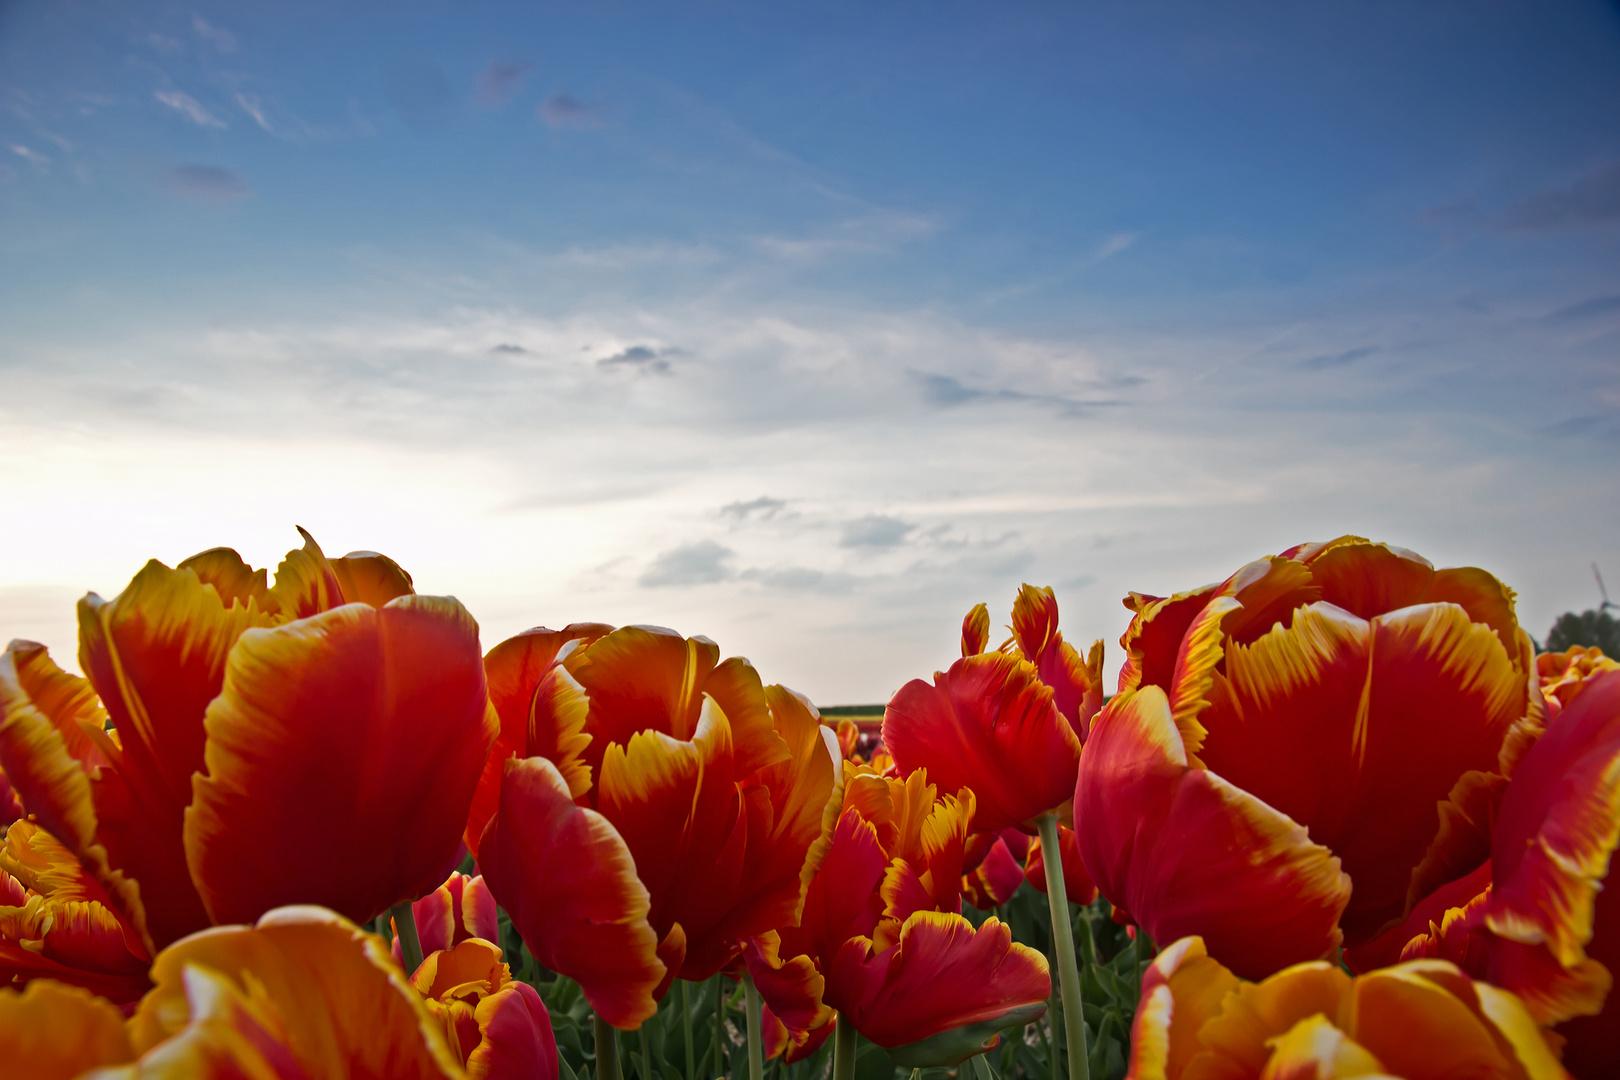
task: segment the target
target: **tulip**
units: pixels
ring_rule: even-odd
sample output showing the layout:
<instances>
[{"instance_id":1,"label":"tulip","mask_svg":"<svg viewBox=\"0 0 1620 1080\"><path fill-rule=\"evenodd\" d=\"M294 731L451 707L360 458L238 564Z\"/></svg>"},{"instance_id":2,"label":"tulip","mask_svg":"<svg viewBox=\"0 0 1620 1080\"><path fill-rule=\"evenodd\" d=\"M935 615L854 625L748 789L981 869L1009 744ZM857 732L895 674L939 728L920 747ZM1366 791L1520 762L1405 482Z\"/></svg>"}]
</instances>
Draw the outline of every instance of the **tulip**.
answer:
<instances>
[{"instance_id":1,"label":"tulip","mask_svg":"<svg viewBox=\"0 0 1620 1080\"><path fill-rule=\"evenodd\" d=\"M1110 901L1161 941L1201 934L1212 954L1244 977L1261 977L1290 964L1332 955L1342 944L1357 948L1395 925L1433 888L1475 869L1489 854L1480 823L1540 729L1545 710L1532 678L1532 645L1515 620L1511 592L1483 570L1436 570L1413 553L1348 537L1253 562L1219 585L1163 599L1133 594L1126 604L1137 612L1122 641L1127 653L1117 694L1094 721L1076 787L1075 827L1084 864Z\"/></svg>"},{"instance_id":2,"label":"tulip","mask_svg":"<svg viewBox=\"0 0 1620 1080\"><path fill-rule=\"evenodd\" d=\"M458 1078L466 1075L419 995L407 985L380 941L327 910L293 906L269 913L255 926L220 927L201 932L165 948L152 965L154 988L126 1023L111 1005L78 990L42 978L21 993L0 990L0 1050L8 1066L29 1077L76 1076L84 1069L102 1067L96 1078L192 1077L209 1080L246 1076L306 1077L310 1080L340 1080L347 1077Z\"/></svg>"},{"instance_id":3,"label":"tulip","mask_svg":"<svg viewBox=\"0 0 1620 1080\"><path fill-rule=\"evenodd\" d=\"M1615 1039L1614 974L1620 970L1620 888L1606 887L1620 842L1620 669L1600 664L1583 678L1567 681L1565 665L1544 666L1544 688L1557 703L1556 713L1514 774L1497 811L1488 864L1426 897L1402 926L1355 959L1361 965L1379 962L1394 947L1404 956L1442 957L1520 997L1537 1023L1552 1025L1566 1042L1565 1063L1580 1077L1608 1076L1620 1069L1620 1044Z\"/></svg>"},{"instance_id":4,"label":"tulip","mask_svg":"<svg viewBox=\"0 0 1620 1080\"><path fill-rule=\"evenodd\" d=\"M1060 845L1062 872L1067 898L1073 902L1088 906L1099 896L1097 887L1088 874L1079 853L1079 843L1076 834L1067 827L1059 825L1058 830ZM1043 893L1047 891L1045 861L1041 841L1037 838L1029 844L1023 876L1034 888Z\"/></svg>"},{"instance_id":5,"label":"tulip","mask_svg":"<svg viewBox=\"0 0 1620 1080\"><path fill-rule=\"evenodd\" d=\"M1468 978L1449 962L1430 960L1413 961L1353 978L1324 960L1294 965L1258 983L1243 982L1208 954L1200 937L1186 937L1166 947L1146 970L1133 1028L1129 1080L1172 1080L1366 1077L1370 1080L1522 1077L1526 1080L1559 1080L1569 1077L1524 1004L1511 993Z\"/></svg>"},{"instance_id":6,"label":"tulip","mask_svg":"<svg viewBox=\"0 0 1620 1080\"><path fill-rule=\"evenodd\" d=\"M973 905L981 910L991 910L1010 900L1025 877L1024 867L1014 856L1004 835L977 833L969 841L990 841L974 865L966 866L961 888L964 894ZM973 861L970 853L966 862Z\"/></svg>"},{"instance_id":7,"label":"tulip","mask_svg":"<svg viewBox=\"0 0 1620 1080\"><path fill-rule=\"evenodd\" d=\"M1090 663L1083 663L1057 630L1057 608L1051 590L1025 586L1014 605L1014 636L1006 652L984 653L988 618L979 607L970 612L963 625L962 656L946 673L935 673L933 685L913 679L895 694L884 711L883 740L901 776L923 768L948 790L970 787L977 798L978 829L1036 828L1048 849L1059 849L1058 820L1072 802L1082 743L1100 701L1101 642L1092 647ZM1068 1041L1071 1080L1086 1080L1089 1070L1080 1004L1080 983L1061 865L1055 861L1047 866L1048 890Z\"/></svg>"},{"instance_id":8,"label":"tulip","mask_svg":"<svg viewBox=\"0 0 1620 1080\"><path fill-rule=\"evenodd\" d=\"M449 948L431 951L409 979L412 987L423 996L428 1013L440 1023L446 1042L472 1077L494 1080L556 1080L559 1071L557 1051L549 1014L533 986L512 980L508 966L501 960L501 947L483 938L469 937Z\"/></svg>"},{"instance_id":9,"label":"tulip","mask_svg":"<svg viewBox=\"0 0 1620 1080\"><path fill-rule=\"evenodd\" d=\"M657 628L629 627L559 643L550 631L532 631L493 648L485 661L507 747L496 811L480 829L476 816L467 826L488 885L539 962L578 981L600 1021L632 1030L656 1010L656 1000L674 978L707 979L736 958L747 938L796 920L803 900L805 854L820 831L822 812L833 783L833 751L813 706L782 686L763 687L752 666L738 657L721 662L715 643Z\"/></svg>"},{"instance_id":10,"label":"tulip","mask_svg":"<svg viewBox=\"0 0 1620 1080\"><path fill-rule=\"evenodd\" d=\"M86 988L122 1006L135 1002L152 986L146 975L150 960L132 926L122 919L98 881L88 875L68 850L36 824L25 820L13 823L6 832L4 849L0 851L0 984L21 985L42 977Z\"/></svg>"},{"instance_id":11,"label":"tulip","mask_svg":"<svg viewBox=\"0 0 1620 1080\"><path fill-rule=\"evenodd\" d=\"M994 1044L995 1032L1024 1023L1042 1013L1051 984L1043 956L1011 941L1003 924L992 918L977 931L959 915L962 857L973 812L972 792L938 798L923 769L903 780L881 776L869 768L845 764L841 789L831 802L808 866L812 872L801 921L757 937L744 954L749 973L793 1040L805 1045L823 1038L835 1011L839 1036L833 1075L853 1065L853 1034L857 1031L887 1049L897 1062L919 1065L954 1064Z\"/></svg>"},{"instance_id":12,"label":"tulip","mask_svg":"<svg viewBox=\"0 0 1620 1080\"><path fill-rule=\"evenodd\" d=\"M320 900L363 922L397 901L413 899L443 880L492 731L472 621L454 600L414 596L409 576L385 557L365 551L329 561L306 532L304 546L281 562L274 587L227 548L202 552L173 569L151 561L113 601L89 595L79 605L82 679L57 669L41 646L15 641L0 660L0 763L29 813L83 865L147 954L214 921L247 920L282 902Z\"/></svg>"},{"instance_id":13,"label":"tulip","mask_svg":"<svg viewBox=\"0 0 1620 1080\"><path fill-rule=\"evenodd\" d=\"M481 876L469 876L457 872L451 874L440 887L412 904L412 921L418 935L418 944L425 954L448 950L466 940L478 938L493 942L499 939L498 908ZM397 962L402 959L402 949L396 925L393 941L393 954Z\"/></svg>"}]
</instances>

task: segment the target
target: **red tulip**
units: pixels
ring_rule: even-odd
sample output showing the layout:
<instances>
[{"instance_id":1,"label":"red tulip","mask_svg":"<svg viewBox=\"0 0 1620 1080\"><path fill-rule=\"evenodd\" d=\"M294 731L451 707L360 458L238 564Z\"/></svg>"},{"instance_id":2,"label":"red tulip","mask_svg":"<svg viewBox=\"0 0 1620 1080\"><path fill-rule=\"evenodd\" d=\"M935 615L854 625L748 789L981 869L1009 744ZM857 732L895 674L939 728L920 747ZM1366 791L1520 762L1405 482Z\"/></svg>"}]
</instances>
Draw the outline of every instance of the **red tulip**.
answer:
<instances>
[{"instance_id":1,"label":"red tulip","mask_svg":"<svg viewBox=\"0 0 1620 1080\"><path fill-rule=\"evenodd\" d=\"M1119 692L1093 723L1076 791L1075 818L1082 859L1104 894L1160 940L1202 934L1214 956L1244 976L1262 976L1288 964L1329 955L1342 942L1358 947L1401 921L1418 898L1480 864L1488 852L1474 823L1534 740L1545 711L1531 681L1531 643L1514 619L1511 592L1481 569L1435 570L1417 555L1350 537L1257 561L1217 586L1164 599L1135 595Z\"/></svg>"},{"instance_id":2,"label":"red tulip","mask_svg":"<svg viewBox=\"0 0 1620 1080\"><path fill-rule=\"evenodd\" d=\"M1565 1061L1579 1077L1607 1076L1620 1070L1620 1046L1614 1038L1614 974L1620 970L1620 889L1607 887L1620 837L1620 670L1601 664L1581 679L1565 681L1563 667L1542 670L1558 711L1512 777L1496 813L1489 861L1478 870L1442 888L1418 905L1403 925L1351 960L1360 967L1384 961L1393 948L1404 957L1440 957L1519 996L1538 1023L1553 1025L1566 1041Z\"/></svg>"},{"instance_id":3,"label":"red tulip","mask_svg":"<svg viewBox=\"0 0 1620 1080\"><path fill-rule=\"evenodd\" d=\"M410 978L410 985L423 996L428 1013L441 1024L446 1043L471 1076L491 1080L556 1080L559 1071L555 1039L548 1011L533 986L512 980L498 944L472 936L447 949L430 952Z\"/></svg>"},{"instance_id":4,"label":"red tulip","mask_svg":"<svg viewBox=\"0 0 1620 1080\"><path fill-rule=\"evenodd\" d=\"M468 939L479 938L492 942L499 941L498 908L481 876L470 876L455 872L437 889L412 904L413 921L417 930L419 945L424 955L450 949ZM402 949L396 926L394 931L392 951L396 961L401 961Z\"/></svg>"},{"instance_id":5,"label":"red tulip","mask_svg":"<svg viewBox=\"0 0 1620 1080\"><path fill-rule=\"evenodd\" d=\"M442 880L495 721L487 711L474 625L455 601L413 596L409 576L389 560L368 551L329 561L305 533L306 545L283 560L273 588L229 549L205 551L172 569L151 561L112 602L90 595L80 604L81 663L88 680L65 674L33 643L15 642L0 661L0 762L28 811L79 860L147 952L218 919L250 918L281 901L325 900L363 921L399 899L412 899Z\"/></svg>"},{"instance_id":6,"label":"red tulip","mask_svg":"<svg viewBox=\"0 0 1620 1080\"><path fill-rule=\"evenodd\" d=\"M1044 957L1010 941L1005 927L993 918L977 931L958 914L962 855L974 807L971 793L938 799L923 770L904 780L882 777L867 767L845 766L842 791L825 819L823 835L810 854L811 877L801 921L761 936L750 944L744 958L764 1000L796 1040L822 1039L835 1010L900 1062L948 1065L980 1051L996 1032L1038 1016L1051 989Z\"/></svg>"},{"instance_id":7,"label":"red tulip","mask_svg":"<svg viewBox=\"0 0 1620 1080\"><path fill-rule=\"evenodd\" d=\"M1091 903L1097 899L1098 889L1087 872L1079 852L1078 839L1073 831L1061 825L1058 828L1066 896L1069 901L1084 905ZM1043 893L1047 891L1043 853L1040 840L1036 838L1029 845L1023 876L1034 888Z\"/></svg>"},{"instance_id":8,"label":"red tulip","mask_svg":"<svg viewBox=\"0 0 1620 1080\"><path fill-rule=\"evenodd\" d=\"M476 847L491 889L541 962L577 980L600 1015L616 1026L635 1027L652 1012L662 987L674 978L705 979L733 960L748 937L798 919L805 853L820 831L822 811L833 782L833 753L809 702L780 687L763 687L753 668L738 657L719 663L719 649L705 638L686 639L660 628L627 627L562 648L532 632L492 650L487 660L491 685L511 688L495 701L510 742L524 729L526 765L506 764L499 806ZM557 895L561 859L588 858L590 871L574 887L594 890L613 914L602 931L619 935L621 949L579 950L571 922L546 915L571 903ZM549 772L531 764L537 756L551 763ZM657 946L649 956L643 924Z\"/></svg>"}]
</instances>

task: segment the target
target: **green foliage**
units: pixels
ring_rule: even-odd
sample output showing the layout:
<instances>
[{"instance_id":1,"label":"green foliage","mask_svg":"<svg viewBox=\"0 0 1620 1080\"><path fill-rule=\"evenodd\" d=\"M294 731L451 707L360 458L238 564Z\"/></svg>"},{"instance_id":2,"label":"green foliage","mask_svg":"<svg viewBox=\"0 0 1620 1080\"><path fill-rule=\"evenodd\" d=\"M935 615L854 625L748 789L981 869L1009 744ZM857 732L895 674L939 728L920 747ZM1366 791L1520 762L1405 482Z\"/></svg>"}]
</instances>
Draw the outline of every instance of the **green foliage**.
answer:
<instances>
[{"instance_id":1,"label":"green foliage","mask_svg":"<svg viewBox=\"0 0 1620 1080\"><path fill-rule=\"evenodd\" d=\"M1546 650L1552 652L1562 652L1575 645L1600 648L1607 656L1620 658L1620 620L1616 620L1607 610L1597 609L1578 613L1566 612L1558 617L1547 637Z\"/></svg>"},{"instance_id":2,"label":"green foliage","mask_svg":"<svg viewBox=\"0 0 1620 1080\"><path fill-rule=\"evenodd\" d=\"M1082 972L1083 1013L1088 1031L1092 1076L1098 1080L1118 1080L1124 1076L1142 969L1151 958L1153 950L1143 934L1133 941L1124 928L1113 923L1106 900L1087 906L1069 905ZM1068 1076L1062 1048L1061 1009L1055 996L1045 1018L1004 1034L998 1046L955 1067L915 1070L898 1066L884 1050L861 1038L856 1059L855 1080L1063 1080ZM544 969L526 949L502 911L500 940L513 976L536 987L550 1012L562 1065L562 1080L595 1080L596 1051L590 1007L577 983ZM746 1026L741 983L723 976L690 985L695 1080L747 1076ZM618 1033L623 1080L686 1080L685 1037L680 983L675 984L640 1032ZM962 913L977 927L994 914L1008 924L1016 940L1051 957L1052 935L1047 897L1026 884L997 912L984 912L965 905ZM823 1080L830 1075L832 1038L806 1060L789 1066L779 1060L766 1063L765 1080Z\"/></svg>"}]
</instances>

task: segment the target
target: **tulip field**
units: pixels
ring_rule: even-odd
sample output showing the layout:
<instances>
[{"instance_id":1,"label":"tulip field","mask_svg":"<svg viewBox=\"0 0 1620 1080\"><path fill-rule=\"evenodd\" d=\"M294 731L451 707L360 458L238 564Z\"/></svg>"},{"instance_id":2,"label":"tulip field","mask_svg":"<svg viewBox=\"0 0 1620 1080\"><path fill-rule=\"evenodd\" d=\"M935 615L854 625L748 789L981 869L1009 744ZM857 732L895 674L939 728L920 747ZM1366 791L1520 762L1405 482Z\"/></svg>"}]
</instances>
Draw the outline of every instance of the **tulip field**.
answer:
<instances>
[{"instance_id":1,"label":"tulip field","mask_svg":"<svg viewBox=\"0 0 1620 1080\"><path fill-rule=\"evenodd\" d=\"M418 595L406 570L372 551L330 559L308 534L270 575L225 548L142 568L117 597L80 600L77 676L38 644L13 640L0 661L0 1077L535 1078L542 1080L985 1080L1610 1077L1619 1075L1620 888L1604 888L1620 833L1620 665L1591 648L1537 654L1506 585L1482 568L1438 569L1411 551L1354 537L1302 545L1236 568L1224 581L1167 596L1126 597L1118 685L1103 687L1105 644L1065 641L1053 590L1023 585L1001 631L984 603L965 614L958 653L900 686L866 735L708 639L658 627L575 622L490 643L455 598Z\"/></svg>"}]
</instances>

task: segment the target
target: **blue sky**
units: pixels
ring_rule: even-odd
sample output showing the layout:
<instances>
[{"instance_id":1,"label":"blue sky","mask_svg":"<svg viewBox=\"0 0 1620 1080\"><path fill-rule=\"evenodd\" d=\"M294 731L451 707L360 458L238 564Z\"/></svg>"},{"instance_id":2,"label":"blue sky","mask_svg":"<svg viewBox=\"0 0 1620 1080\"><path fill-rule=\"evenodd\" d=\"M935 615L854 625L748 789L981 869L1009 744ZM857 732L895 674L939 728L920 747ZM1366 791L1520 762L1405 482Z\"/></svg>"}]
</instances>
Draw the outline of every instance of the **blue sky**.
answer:
<instances>
[{"instance_id":1,"label":"blue sky","mask_svg":"<svg viewBox=\"0 0 1620 1080\"><path fill-rule=\"evenodd\" d=\"M1620 565L1620 14L1604 4L591 5L13 4L0 5L0 450L9 466L0 554L0 631L72 650L71 600L88 588L111 595L149 555L171 561L220 542L271 565L305 524L333 551L376 547L400 558L425 590L460 595L493 641L532 623L653 622L707 635L823 703L873 700L951 660L959 616L980 599L1003 617L1020 580L1054 584L1071 638L1106 637L1115 670L1124 592L1188 589L1301 540L1354 531L1414 548L1442 565L1483 564L1516 587L1531 632L1597 599L1588 564Z\"/></svg>"}]
</instances>

